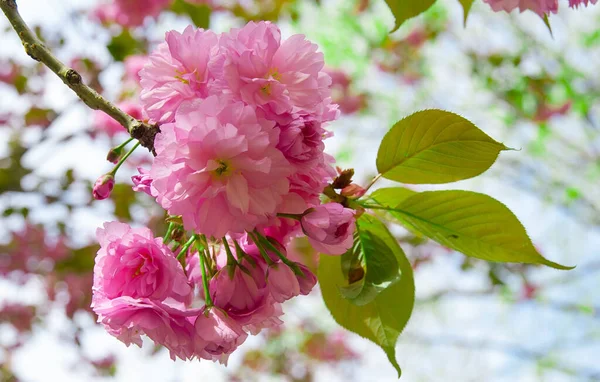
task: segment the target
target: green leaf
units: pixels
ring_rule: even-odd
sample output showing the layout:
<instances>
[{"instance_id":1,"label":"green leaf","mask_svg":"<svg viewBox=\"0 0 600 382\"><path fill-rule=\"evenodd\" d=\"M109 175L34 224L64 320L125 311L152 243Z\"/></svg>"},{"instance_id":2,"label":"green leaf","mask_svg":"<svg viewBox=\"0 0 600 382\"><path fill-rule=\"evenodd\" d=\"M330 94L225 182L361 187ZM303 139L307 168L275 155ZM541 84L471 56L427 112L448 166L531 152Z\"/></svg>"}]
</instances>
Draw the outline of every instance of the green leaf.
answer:
<instances>
[{"instance_id":1,"label":"green leaf","mask_svg":"<svg viewBox=\"0 0 600 382\"><path fill-rule=\"evenodd\" d=\"M418 193L417 192L403 187L391 187L389 188L382 188L378 189L371 194L370 198L377 202L382 206L395 207L403 201L408 198Z\"/></svg>"},{"instance_id":2,"label":"green leaf","mask_svg":"<svg viewBox=\"0 0 600 382\"><path fill-rule=\"evenodd\" d=\"M443 245L469 256L489 261L543 264L554 268L567 270L573 268L561 265L548 260L538 253L522 225L514 214L502 203L486 195L468 191L432 191L419 193L406 199L397 206L392 208L394 215L411 229L419 232Z\"/></svg>"},{"instance_id":3,"label":"green leaf","mask_svg":"<svg viewBox=\"0 0 600 382\"><path fill-rule=\"evenodd\" d=\"M471 9L474 0L459 0L463 8L464 14L464 25L466 26L468 15Z\"/></svg>"},{"instance_id":4,"label":"green leaf","mask_svg":"<svg viewBox=\"0 0 600 382\"><path fill-rule=\"evenodd\" d=\"M553 37L553 33L551 25L549 19L548 14L544 14L543 21L546 26L548 29L550 33L551 37Z\"/></svg>"},{"instance_id":5,"label":"green leaf","mask_svg":"<svg viewBox=\"0 0 600 382\"><path fill-rule=\"evenodd\" d=\"M363 229L358 224L355 239L355 243L353 247L342 256L342 270L349 284L347 287L340 287L340 293L345 297L357 305L364 305L370 302L381 292L400 280L400 272L398 262L394 253L394 249L390 248L377 234L367 229ZM358 275L360 279L356 280Z\"/></svg>"},{"instance_id":6,"label":"green leaf","mask_svg":"<svg viewBox=\"0 0 600 382\"><path fill-rule=\"evenodd\" d=\"M342 269L342 257L321 255L318 272L318 276L324 301L336 322L345 328L379 345L384 351L400 377L401 371L395 357L395 347L398 337L406 325L411 315L414 304L414 280L411 265L400 247L385 225L372 216L365 214L358 220L358 230L377 237L393 252L399 267L401 275L400 280L379 293L370 303L358 307L340 294L339 288L348 286L348 282Z\"/></svg>"},{"instance_id":7,"label":"green leaf","mask_svg":"<svg viewBox=\"0 0 600 382\"><path fill-rule=\"evenodd\" d=\"M395 31L407 20L414 17L419 15L427 10L434 4L436 0L385 0L393 15L395 19L395 27L390 33Z\"/></svg>"},{"instance_id":8,"label":"green leaf","mask_svg":"<svg viewBox=\"0 0 600 382\"><path fill-rule=\"evenodd\" d=\"M201 4L194 4L187 2L183 0L176 0L171 7L172 11L177 14L186 15L191 19L195 26L201 28L208 29L210 24L210 19L211 9L207 5Z\"/></svg>"},{"instance_id":9,"label":"green leaf","mask_svg":"<svg viewBox=\"0 0 600 382\"><path fill-rule=\"evenodd\" d=\"M487 170L495 161L500 151L509 149L491 138L469 121L456 114L440 110L424 110L411 115L396 123L384 137L379 148L377 159L377 169L386 178L404 183L421 184L436 184L452 182L473 177Z\"/></svg>"},{"instance_id":10,"label":"green leaf","mask_svg":"<svg viewBox=\"0 0 600 382\"><path fill-rule=\"evenodd\" d=\"M130 34L129 30L125 29L118 35L113 37L107 46L107 48L115 61L122 61L128 56L136 54L143 53L142 44L137 40Z\"/></svg>"}]
</instances>

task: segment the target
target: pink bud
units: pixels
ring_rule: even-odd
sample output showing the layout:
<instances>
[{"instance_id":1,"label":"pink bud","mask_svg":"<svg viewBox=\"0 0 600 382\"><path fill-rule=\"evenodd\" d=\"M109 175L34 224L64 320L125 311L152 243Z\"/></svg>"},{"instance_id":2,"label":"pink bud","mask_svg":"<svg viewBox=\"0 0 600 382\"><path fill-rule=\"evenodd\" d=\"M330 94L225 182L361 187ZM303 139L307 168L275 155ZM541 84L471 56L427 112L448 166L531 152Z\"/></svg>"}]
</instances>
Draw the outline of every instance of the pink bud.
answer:
<instances>
[{"instance_id":1,"label":"pink bud","mask_svg":"<svg viewBox=\"0 0 600 382\"><path fill-rule=\"evenodd\" d=\"M345 207L338 203L327 203L312 209L313 210L302 217L301 222L302 228L313 248L321 253L333 255L341 255L351 248L353 243L353 234L355 230L355 214L353 210Z\"/></svg>"},{"instance_id":2,"label":"pink bud","mask_svg":"<svg viewBox=\"0 0 600 382\"><path fill-rule=\"evenodd\" d=\"M310 269L304 265L299 263L295 263L299 267L303 274L303 276L296 275L297 280L299 284L300 290L300 294L304 295L308 295L312 290L316 284L317 280L316 276L312 273Z\"/></svg>"},{"instance_id":3,"label":"pink bud","mask_svg":"<svg viewBox=\"0 0 600 382\"><path fill-rule=\"evenodd\" d=\"M105 199L109 197L114 186L114 176L110 174L106 174L98 178L93 187L93 195L94 199L101 200Z\"/></svg>"},{"instance_id":4,"label":"pink bud","mask_svg":"<svg viewBox=\"0 0 600 382\"><path fill-rule=\"evenodd\" d=\"M366 192L366 190L360 186L354 183L352 183L342 189L341 194L343 196L355 199L362 197Z\"/></svg>"},{"instance_id":5,"label":"pink bud","mask_svg":"<svg viewBox=\"0 0 600 382\"><path fill-rule=\"evenodd\" d=\"M267 284L274 300L281 303L296 296L301 292L299 283L293 271L288 266L281 263L274 263L269 266L267 270Z\"/></svg>"}]
</instances>

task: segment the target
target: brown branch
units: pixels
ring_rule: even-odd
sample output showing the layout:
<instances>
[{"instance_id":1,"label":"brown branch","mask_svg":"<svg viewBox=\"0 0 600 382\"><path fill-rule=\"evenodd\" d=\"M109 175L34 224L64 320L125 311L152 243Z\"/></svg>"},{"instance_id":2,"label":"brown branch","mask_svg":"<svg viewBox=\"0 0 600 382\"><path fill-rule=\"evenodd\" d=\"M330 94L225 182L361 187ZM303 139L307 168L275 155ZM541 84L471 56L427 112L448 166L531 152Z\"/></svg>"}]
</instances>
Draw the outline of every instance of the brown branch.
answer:
<instances>
[{"instance_id":1,"label":"brown branch","mask_svg":"<svg viewBox=\"0 0 600 382\"><path fill-rule=\"evenodd\" d=\"M68 67L55 57L52 53L27 25L18 12L16 0L0 0L0 7L21 40L26 53L33 59L42 63L58 76L67 86L73 90L86 105L95 110L101 110L111 117L124 127L132 137L136 139L145 147L154 154L154 137L160 130L158 125L153 125L137 120L107 100L90 87L83 83L81 75L73 69Z\"/></svg>"}]
</instances>

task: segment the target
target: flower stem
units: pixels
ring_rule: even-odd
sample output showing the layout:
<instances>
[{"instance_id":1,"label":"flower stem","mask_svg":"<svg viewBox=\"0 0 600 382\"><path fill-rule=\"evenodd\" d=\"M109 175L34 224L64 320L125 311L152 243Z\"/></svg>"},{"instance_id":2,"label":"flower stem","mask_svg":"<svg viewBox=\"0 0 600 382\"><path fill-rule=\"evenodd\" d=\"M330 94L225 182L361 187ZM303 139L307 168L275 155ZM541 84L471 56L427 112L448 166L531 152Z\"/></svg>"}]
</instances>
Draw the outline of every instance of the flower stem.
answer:
<instances>
[{"instance_id":1,"label":"flower stem","mask_svg":"<svg viewBox=\"0 0 600 382\"><path fill-rule=\"evenodd\" d=\"M213 303L210 294L208 283L206 268L204 253L204 250L202 251L199 250L198 253L200 264L200 265L202 276L203 287L205 296L205 303L207 307L212 307Z\"/></svg>"},{"instance_id":2,"label":"flower stem","mask_svg":"<svg viewBox=\"0 0 600 382\"><path fill-rule=\"evenodd\" d=\"M278 212L277 217L287 218L300 221L302 217L302 215L298 214L291 214L283 213L279 213Z\"/></svg>"},{"instance_id":3,"label":"flower stem","mask_svg":"<svg viewBox=\"0 0 600 382\"><path fill-rule=\"evenodd\" d=\"M295 274L302 277L305 275L296 264L292 261L291 261L280 252L269 240L256 231L255 230L255 234L259 240L278 256L282 262L293 270Z\"/></svg>"},{"instance_id":4,"label":"flower stem","mask_svg":"<svg viewBox=\"0 0 600 382\"><path fill-rule=\"evenodd\" d=\"M274 263L266 252L260 241L255 234L256 233L250 232L248 230L248 234L251 238L259 250L263 258L268 265L272 265Z\"/></svg>"},{"instance_id":5,"label":"flower stem","mask_svg":"<svg viewBox=\"0 0 600 382\"><path fill-rule=\"evenodd\" d=\"M140 146L140 142L137 142L119 161L115 166L115 167L108 173L114 176L116 175L116 173L121 166L136 149Z\"/></svg>"},{"instance_id":6,"label":"flower stem","mask_svg":"<svg viewBox=\"0 0 600 382\"><path fill-rule=\"evenodd\" d=\"M186 253L191 245L196 241L197 237L197 235L193 235L184 245L181 249L178 255L177 254L177 259L179 259L182 255Z\"/></svg>"},{"instance_id":7,"label":"flower stem","mask_svg":"<svg viewBox=\"0 0 600 382\"><path fill-rule=\"evenodd\" d=\"M382 173L380 173L376 176L375 176L367 186L365 189L365 193L382 177Z\"/></svg>"},{"instance_id":8,"label":"flower stem","mask_svg":"<svg viewBox=\"0 0 600 382\"><path fill-rule=\"evenodd\" d=\"M234 256L233 255L226 237L223 237L222 240L227 256L227 265L238 265L238 263Z\"/></svg>"},{"instance_id":9,"label":"flower stem","mask_svg":"<svg viewBox=\"0 0 600 382\"><path fill-rule=\"evenodd\" d=\"M21 40L26 53L33 59L42 63L58 76L68 87L72 89L85 104L92 109L103 111L124 127L132 137L141 141L143 146L154 154L154 137L160 131L158 125L153 125L137 120L107 100L92 88L83 83L81 75L73 69L68 67L57 58L53 54L28 26L22 18L18 11L16 0L0 0L0 7Z\"/></svg>"},{"instance_id":10,"label":"flower stem","mask_svg":"<svg viewBox=\"0 0 600 382\"><path fill-rule=\"evenodd\" d=\"M131 137L119 145L113 148L112 150L117 151L121 150L131 142L135 138Z\"/></svg>"},{"instance_id":11,"label":"flower stem","mask_svg":"<svg viewBox=\"0 0 600 382\"><path fill-rule=\"evenodd\" d=\"M167 230L163 238L163 242L166 243L168 243L169 240L173 231L175 224L171 222L172 223L169 223Z\"/></svg>"}]
</instances>

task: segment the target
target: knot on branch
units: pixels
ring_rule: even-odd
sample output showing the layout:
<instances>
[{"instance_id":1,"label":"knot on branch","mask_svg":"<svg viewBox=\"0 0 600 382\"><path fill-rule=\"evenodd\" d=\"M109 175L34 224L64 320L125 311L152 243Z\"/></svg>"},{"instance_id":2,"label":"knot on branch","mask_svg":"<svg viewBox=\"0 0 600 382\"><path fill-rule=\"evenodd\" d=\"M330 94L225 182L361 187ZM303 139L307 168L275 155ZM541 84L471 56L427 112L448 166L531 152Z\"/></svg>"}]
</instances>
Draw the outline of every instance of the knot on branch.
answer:
<instances>
[{"instance_id":1,"label":"knot on branch","mask_svg":"<svg viewBox=\"0 0 600 382\"><path fill-rule=\"evenodd\" d=\"M76 85L81 84L82 80L81 76L78 72L73 69L68 69L66 73L65 77L67 81L70 85Z\"/></svg>"},{"instance_id":2,"label":"knot on branch","mask_svg":"<svg viewBox=\"0 0 600 382\"><path fill-rule=\"evenodd\" d=\"M147 148L155 157L156 153L154 146L154 141L155 137L160 131L158 124L152 125L143 122L137 121L133 124L130 133L131 136L139 141L142 146Z\"/></svg>"},{"instance_id":3,"label":"knot on branch","mask_svg":"<svg viewBox=\"0 0 600 382\"><path fill-rule=\"evenodd\" d=\"M38 58L35 52L37 47L35 43L31 43L25 42L23 44L25 51L30 57L36 61L40 61L40 60L39 56Z\"/></svg>"}]
</instances>

